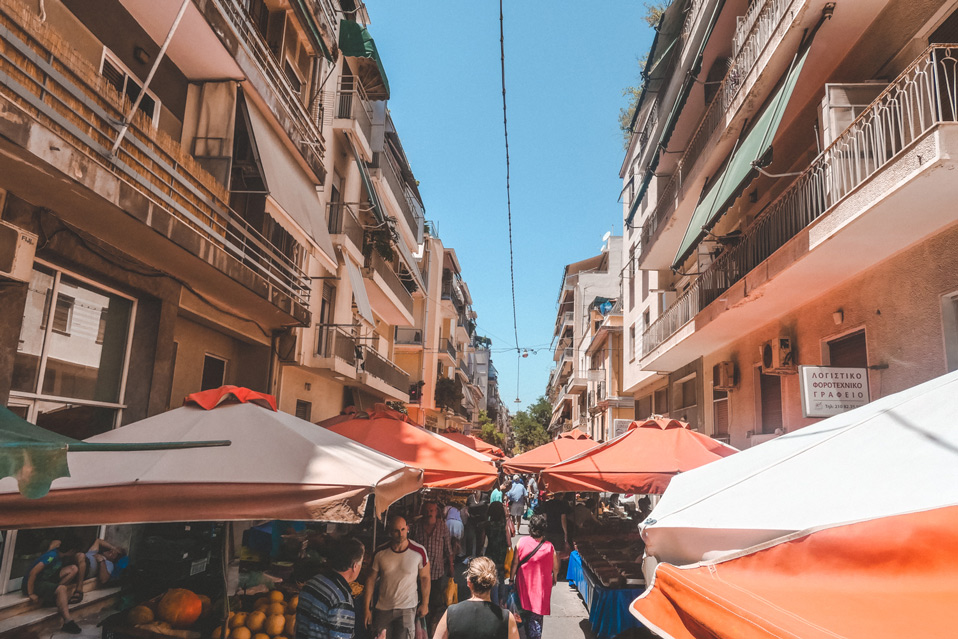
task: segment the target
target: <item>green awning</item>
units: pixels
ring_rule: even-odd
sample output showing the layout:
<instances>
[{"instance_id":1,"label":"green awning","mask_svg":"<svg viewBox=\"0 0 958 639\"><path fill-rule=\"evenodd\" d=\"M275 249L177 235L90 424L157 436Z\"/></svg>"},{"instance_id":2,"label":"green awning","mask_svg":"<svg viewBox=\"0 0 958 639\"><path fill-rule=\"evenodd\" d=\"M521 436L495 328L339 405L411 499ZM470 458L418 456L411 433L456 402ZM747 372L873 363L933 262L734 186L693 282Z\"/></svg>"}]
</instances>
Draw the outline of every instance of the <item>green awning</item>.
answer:
<instances>
[{"instance_id":1,"label":"green awning","mask_svg":"<svg viewBox=\"0 0 958 639\"><path fill-rule=\"evenodd\" d=\"M801 56L797 56L780 86L745 136L741 137L723 171L718 175L694 211L685 235L674 260L673 267L681 263L704 235L706 229L710 229L739 193L751 180L755 172L753 164L763 159L767 155L808 54L807 48Z\"/></svg>"},{"instance_id":2,"label":"green awning","mask_svg":"<svg viewBox=\"0 0 958 639\"><path fill-rule=\"evenodd\" d=\"M360 172L362 182L366 192L375 217L378 223L383 223L386 219L385 213L379 201L367 168L365 164L359 156L358 152L354 148L355 159Z\"/></svg>"},{"instance_id":3,"label":"green awning","mask_svg":"<svg viewBox=\"0 0 958 639\"><path fill-rule=\"evenodd\" d=\"M339 46L344 56L356 59L359 63L358 76L368 98L372 100L387 100L389 96L389 89L388 80L374 41L366 28L355 21L343 19L340 24Z\"/></svg>"}]
</instances>

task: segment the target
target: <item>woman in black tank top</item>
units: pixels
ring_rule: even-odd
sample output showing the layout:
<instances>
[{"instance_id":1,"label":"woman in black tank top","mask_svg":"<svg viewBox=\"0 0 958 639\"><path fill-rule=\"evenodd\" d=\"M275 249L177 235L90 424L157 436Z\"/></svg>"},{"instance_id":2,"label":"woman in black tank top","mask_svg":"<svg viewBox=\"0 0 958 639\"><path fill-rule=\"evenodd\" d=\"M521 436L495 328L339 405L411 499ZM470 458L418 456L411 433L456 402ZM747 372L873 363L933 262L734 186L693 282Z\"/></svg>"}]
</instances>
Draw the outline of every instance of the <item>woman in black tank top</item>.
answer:
<instances>
[{"instance_id":1,"label":"woman in black tank top","mask_svg":"<svg viewBox=\"0 0 958 639\"><path fill-rule=\"evenodd\" d=\"M433 639L519 639L517 622L508 611L491 602L490 594L492 589L497 583L497 572L495 564L488 557L477 557L471 561L465 574L472 598L449 607L439 622Z\"/></svg>"}]
</instances>

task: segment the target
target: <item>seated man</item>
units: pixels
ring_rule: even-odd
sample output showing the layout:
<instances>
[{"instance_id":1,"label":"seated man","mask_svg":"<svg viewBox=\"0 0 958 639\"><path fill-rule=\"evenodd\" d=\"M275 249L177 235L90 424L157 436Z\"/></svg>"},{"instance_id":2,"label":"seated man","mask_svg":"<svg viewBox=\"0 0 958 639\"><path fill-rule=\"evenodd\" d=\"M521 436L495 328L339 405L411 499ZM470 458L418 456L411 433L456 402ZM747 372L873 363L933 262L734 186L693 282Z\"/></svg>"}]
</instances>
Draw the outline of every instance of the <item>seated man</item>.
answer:
<instances>
[{"instance_id":1,"label":"seated man","mask_svg":"<svg viewBox=\"0 0 958 639\"><path fill-rule=\"evenodd\" d=\"M22 581L22 592L33 602L43 606L56 606L63 621L62 631L72 634L79 634L81 630L72 617L68 609L70 598L77 586L78 566L71 563L75 556L75 544L69 539L54 543L49 550L38 558Z\"/></svg>"},{"instance_id":2,"label":"seated man","mask_svg":"<svg viewBox=\"0 0 958 639\"><path fill-rule=\"evenodd\" d=\"M97 588L101 587L118 573L117 561L125 555L125 550L102 539L96 539L86 553L77 553L78 579L78 589L70 599L70 603L79 603L83 598L82 585L87 576L95 576Z\"/></svg>"}]
</instances>

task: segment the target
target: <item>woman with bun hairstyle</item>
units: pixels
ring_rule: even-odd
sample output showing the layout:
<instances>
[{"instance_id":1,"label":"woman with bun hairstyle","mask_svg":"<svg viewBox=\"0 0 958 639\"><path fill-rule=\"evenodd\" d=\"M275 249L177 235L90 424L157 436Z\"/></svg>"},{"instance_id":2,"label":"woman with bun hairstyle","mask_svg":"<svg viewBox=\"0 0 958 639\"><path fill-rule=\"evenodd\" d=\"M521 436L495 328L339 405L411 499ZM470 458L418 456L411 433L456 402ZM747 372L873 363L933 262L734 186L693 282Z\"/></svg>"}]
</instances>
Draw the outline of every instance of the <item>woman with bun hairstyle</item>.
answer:
<instances>
[{"instance_id":1,"label":"woman with bun hairstyle","mask_svg":"<svg viewBox=\"0 0 958 639\"><path fill-rule=\"evenodd\" d=\"M450 606L439 621L433 639L519 639L517 624L511 613L491 602L490 591L498 584L497 569L492 560L486 557L478 557L471 560L465 575L468 587L472 595L470 599Z\"/></svg>"}]
</instances>

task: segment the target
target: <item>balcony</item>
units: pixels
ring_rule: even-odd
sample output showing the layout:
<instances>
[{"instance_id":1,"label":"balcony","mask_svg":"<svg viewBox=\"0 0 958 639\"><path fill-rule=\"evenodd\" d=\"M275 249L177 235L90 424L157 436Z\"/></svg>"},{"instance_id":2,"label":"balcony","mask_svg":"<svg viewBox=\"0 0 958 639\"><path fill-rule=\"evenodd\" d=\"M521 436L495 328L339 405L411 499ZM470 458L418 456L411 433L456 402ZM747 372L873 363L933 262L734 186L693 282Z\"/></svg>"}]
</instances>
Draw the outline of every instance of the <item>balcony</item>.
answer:
<instances>
[{"instance_id":1,"label":"balcony","mask_svg":"<svg viewBox=\"0 0 958 639\"><path fill-rule=\"evenodd\" d=\"M910 66L774 200L745 232L740 243L722 253L642 335L642 368L667 371L694 356L730 343L741 334L741 326L759 326L819 296L883 260L954 223L952 171L958 160L958 101L958 46L931 46Z\"/></svg>"},{"instance_id":2,"label":"balcony","mask_svg":"<svg viewBox=\"0 0 958 639\"><path fill-rule=\"evenodd\" d=\"M407 195L407 189L401 170L391 153L387 151L374 152L373 161L371 165L371 177L381 183L383 188L380 192L387 194L386 200L390 202L389 208L400 211L401 217L405 224L412 244L418 244L422 236L423 219L416 217Z\"/></svg>"},{"instance_id":3,"label":"balcony","mask_svg":"<svg viewBox=\"0 0 958 639\"><path fill-rule=\"evenodd\" d=\"M412 296L402 282L399 276L385 260L377 253L373 252L366 261L363 276L372 281L376 285L367 287L368 297L375 312L389 324L401 326L411 326L414 321L413 313L414 305Z\"/></svg>"},{"instance_id":4,"label":"balcony","mask_svg":"<svg viewBox=\"0 0 958 639\"><path fill-rule=\"evenodd\" d=\"M713 156L716 148L714 136L730 129L733 112L740 102L738 98L747 77L759 74L766 65L759 66L760 62L768 62L762 56L768 50L774 50L784 37L783 32L790 27L789 17L795 14L795 5L803 4L806 0L767 0L754 3L746 16L740 18L733 40L734 54L730 68L701 119L680 160L672 171L671 176L659 192L655 203L642 225L641 239L643 248L641 263L656 262L662 259L651 245L664 227L674 228L678 234L684 231L682 224L666 224L676 211L678 199L684 193L691 193L702 184L692 184L693 172L701 173L698 162L707 148ZM671 246L662 248L667 252ZM748 85L754 86L754 79Z\"/></svg>"},{"instance_id":5,"label":"balcony","mask_svg":"<svg viewBox=\"0 0 958 639\"><path fill-rule=\"evenodd\" d=\"M343 248L358 262L363 262L362 250L364 231L356 213L359 209L359 204L341 203L328 203L327 208L327 215L328 229L334 244Z\"/></svg>"},{"instance_id":6,"label":"balcony","mask_svg":"<svg viewBox=\"0 0 958 639\"><path fill-rule=\"evenodd\" d=\"M440 338L439 355L444 356L449 358L448 365L455 365L457 361L458 356L456 347L451 338Z\"/></svg>"},{"instance_id":7,"label":"balcony","mask_svg":"<svg viewBox=\"0 0 958 639\"><path fill-rule=\"evenodd\" d=\"M324 167L325 141L321 131L320 118L312 116L303 102L302 93L292 86L279 62L254 24L247 11L248 2L243 0L216 0L214 4L222 11L238 34L240 42L266 81L266 87L258 88L262 94L271 96L277 103L273 112L321 183L325 181L326 172Z\"/></svg>"},{"instance_id":8,"label":"balcony","mask_svg":"<svg viewBox=\"0 0 958 639\"><path fill-rule=\"evenodd\" d=\"M409 375L375 350L368 347L362 347L363 359L362 368L364 372L362 376L363 383L380 390L393 399L404 401L408 401Z\"/></svg>"},{"instance_id":9,"label":"balcony","mask_svg":"<svg viewBox=\"0 0 958 639\"><path fill-rule=\"evenodd\" d=\"M351 379L355 379L357 375L356 366L356 339L340 327L328 326L317 326L317 334L316 355L319 360L318 367L329 369L338 374Z\"/></svg>"},{"instance_id":10,"label":"balcony","mask_svg":"<svg viewBox=\"0 0 958 639\"><path fill-rule=\"evenodd\" d=\"M344 132L367 162L372 161L373 155L371 148L373 112L370 102L366 97L361 84L355 76L343 75L340 79L339 87L335 94L332 128Z\"/></svg>"},{"instance_id":11,"label":"balcony","mask_svg":"<svg viewBox=\"0 0 958 639\"><path fill-rule=\"evenodd\" d=\"M0 171L26 200L53 209L66 221L118 246L136 246L138 260L158 266L214 298L228 294L259 318L279 312L304 324L308 322L309 280L300 265L304 249L298 243L285 253L252 227L228 206L229 194L182 146L154 128L151 122L138 113L113 157L111 150L131 103L64 44L71 40L17 2L5 2L0 11L0 109L5 115L0 120ZM70 176L70 180L51 177L55 172ZM196 269L196 258L210 268Z\"/></svg>"},{"instance_id":12,"label":"balcony","mask_svg":"<svg viewBox=\"0 0 958 639\"><path fill-rule=\"evenodd\" d=\"M554 334L556 336L562 335L566 328L572 328L573 320L573 311L567 311L558 316L557 319L556 328Z\"/></svg>"},{"instance_id":13,"label":"balcony","mask_svg":"<svg viewBox=\"0 0 958 639\"><path fill-rule=\"evenodd\" d=\"M418 328L400 327L395 327L395 333L394 344L397 349L407 350L421 350L423 347L423 329Z\"/></svg>"},{"instance_id":14,"label":"balcony","mask_svg":"<svg viewBox=\"0 0 958 639\"><path fill-rule=\"evenodd\" d=\"M579 377L573 374L568 380L563 389L564 394L573 394L580 393L586 390L588 385L588 380L583 377Z\"/></svg>"}]
</instances>

